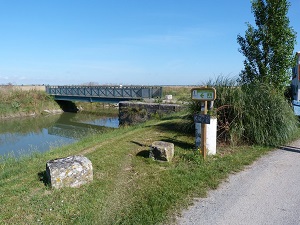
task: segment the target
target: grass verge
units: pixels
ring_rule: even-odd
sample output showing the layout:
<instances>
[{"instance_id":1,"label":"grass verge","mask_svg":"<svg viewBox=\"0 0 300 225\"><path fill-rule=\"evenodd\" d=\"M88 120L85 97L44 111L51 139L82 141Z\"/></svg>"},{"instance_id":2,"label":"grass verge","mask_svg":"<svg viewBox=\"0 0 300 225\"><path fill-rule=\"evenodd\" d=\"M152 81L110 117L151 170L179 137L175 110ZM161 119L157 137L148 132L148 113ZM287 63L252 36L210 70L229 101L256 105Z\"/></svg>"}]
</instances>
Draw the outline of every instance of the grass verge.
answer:
<instances>
[{"instance_id":1,"label":"grass verge","mask_svg":"<svg viewBox=\"0 0 300 225\"><path fill-rule=\"evenodd\" d=\"M36 154L17 160L13 158L0 158L0 224L153 224L172 223L175 215L191 203L193 197L203 197L209 189L215 189L229 174L243 169L245 165L251 164L255 159L268 152L271 148L245 146L236 148L220 148L218 155L211 157L204 161L198 152L193 151L194 139L193 135L185 133L180 128L180 124L184 122L179 115L160 121L150 121L141 125L117 129L101 135L93 135L75 144L52 150L43 154ZM45 165L48 160L56 158L69 156L76 154L84 154L92 161L94 172L94 182L79 188L66 188L58 190L51 189L46 183L45 174ZM156 139L175 143L175 157L171 163L158 162L148 158L149 145Z\"/></svg>"}]
</instances>

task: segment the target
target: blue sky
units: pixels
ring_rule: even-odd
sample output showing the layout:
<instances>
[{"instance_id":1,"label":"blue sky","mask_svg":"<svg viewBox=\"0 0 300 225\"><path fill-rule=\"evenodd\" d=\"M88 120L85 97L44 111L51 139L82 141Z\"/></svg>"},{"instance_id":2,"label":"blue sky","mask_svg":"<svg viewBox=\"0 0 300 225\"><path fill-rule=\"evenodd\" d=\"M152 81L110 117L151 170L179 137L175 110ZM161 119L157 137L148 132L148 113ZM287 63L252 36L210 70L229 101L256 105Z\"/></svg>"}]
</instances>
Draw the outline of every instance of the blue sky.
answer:
<instances>
[{"instance_id":1,"label":"blue sky","mask_svg":"<svg viewBox=\"0 0 300 225\"><path fill-rule=\"evenodd\" d=\"M195 0L47 0L42 1L34 0L0 0L0 84L29 84L74 85L92 82L100 84L147 85L198 85L210 79L214 79L220 75L232 77L237 76L243 68L243 56L238 51L239 46L236 40L238 34L244 35L247 28L245 23L249 22L254 25L254 19L251 10L250 0L217 0L213 1ZM292 5L289 11L290 24L300 37L299 0L290 0ZM300 51L300 39L298 36L295 51Z\"/></svg>"}]
</instances>

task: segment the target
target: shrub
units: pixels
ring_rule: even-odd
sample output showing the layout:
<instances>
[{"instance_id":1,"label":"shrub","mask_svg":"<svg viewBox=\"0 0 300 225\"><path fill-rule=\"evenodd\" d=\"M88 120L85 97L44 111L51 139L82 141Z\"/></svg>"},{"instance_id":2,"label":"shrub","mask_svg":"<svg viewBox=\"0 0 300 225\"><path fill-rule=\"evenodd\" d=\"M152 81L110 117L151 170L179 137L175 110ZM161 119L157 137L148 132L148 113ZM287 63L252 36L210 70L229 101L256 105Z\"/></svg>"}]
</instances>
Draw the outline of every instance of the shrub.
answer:
<instances>
[{"instance_id":1,"label":"shrub","mask_svg":"<svg viewBox=\"0 0 300 225\"><path fill-rule=\"evenodd\" d=\"M276 146L283 144L290 140L293 134L297 131L298 123L297 117L295 116L289 103L282 93L265 84L255 84L253 85L249 85L243 86L244 105L242 118L244 129L244 137L249 143Z\"/></svg>"},{"instance_id":2,"label":"shrub","mask_svg":"<svg viewBox=\"0 0 300 225\"><path fill-rule=\"evenodd\" d=\"M298 127L298 121L292 110L290 104L282 93L267 85L259 83L249 85L239 86L234 78L231 79L220 77L213 81L208 81L207 86L216 88L217 97L214 103L214 108L209 113L217 116L218 122L217 134L218 142L223 142L233 144L245 142L249 144L255 144L273 146L277 146L285 143L292 138ZM194 113L200 111L200 102L191 101L189 105L189 112L187 117L190 121L189 126L194 128L193 117Z\"/></svg>"}]
</instances>

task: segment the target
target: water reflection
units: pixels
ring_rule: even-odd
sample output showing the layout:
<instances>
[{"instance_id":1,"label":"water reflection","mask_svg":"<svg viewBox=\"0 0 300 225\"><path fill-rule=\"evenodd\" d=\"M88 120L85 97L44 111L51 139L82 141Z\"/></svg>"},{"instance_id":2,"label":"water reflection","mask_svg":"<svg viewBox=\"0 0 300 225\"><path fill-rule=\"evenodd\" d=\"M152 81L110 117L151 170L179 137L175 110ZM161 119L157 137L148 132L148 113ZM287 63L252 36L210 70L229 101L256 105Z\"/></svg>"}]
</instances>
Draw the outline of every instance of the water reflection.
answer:
<instances>
[{"instance_id":1,"label":"water reflection","mask_svg":"<svg viewBox=\"0 0 300 225\"><path fill-rule=\"evenodd\" d=\"M108 129L117 128L119 124L117 116L111 117L95 115L91 115L80 113L62 113L64 114L30 118L22 118L0 121L0 155L12 154L16 157L23 154L29 154L35 151L43 152L55 147L72 143L89 134L94 133L102 133L108 130Z\"/></svg>"}]
</instances>

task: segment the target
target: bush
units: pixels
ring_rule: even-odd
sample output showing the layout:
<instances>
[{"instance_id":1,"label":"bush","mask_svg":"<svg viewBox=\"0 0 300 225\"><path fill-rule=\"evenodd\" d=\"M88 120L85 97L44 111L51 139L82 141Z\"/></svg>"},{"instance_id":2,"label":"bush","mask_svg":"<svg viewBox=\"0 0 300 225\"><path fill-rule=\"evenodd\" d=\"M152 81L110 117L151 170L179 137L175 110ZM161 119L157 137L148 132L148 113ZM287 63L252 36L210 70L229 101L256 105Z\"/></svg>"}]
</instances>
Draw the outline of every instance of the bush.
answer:
<instances>
[{"instance_id":1,"label":"bush","mask_svg":"<svg viewBox=\"0 0 300 225\"><path fill-rule=\"evenodd\" d=\"M216 88L217 98L214 103L214 109L208 113L217 116L218 122L217 134L218 142L234 144L243 143L276 146L281 145L289 141L297 130L298 126L298 119L294 114L290 105L282 93L267 85L259 83L249 85L239 86L234 78L231 79L219 77L214 81L207 82L207 86ZM191 101L189 108L188 118L190 121L190 127L194 127L193 122L193 114L200 110L200 102Z\"/></svg>"},{"instance_id":2,"label":"bush","mask_svg":"<svg viewBox=\"0 0 300 225\"><path fill-rule=\"evenodd\" d=\"M283 144L290 140L290 139L297 130L298 126L298 121L289 103L281 92L279 92L268 85L264 84L256 84L254 85L249 85L243 86L244 106L242 119L244 127L244 134L245 138L249 143L276 146Z\"/></svg>"}]
</instances>

